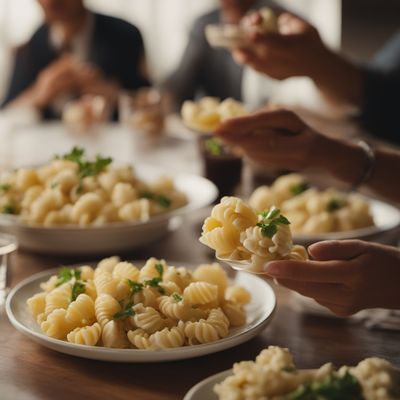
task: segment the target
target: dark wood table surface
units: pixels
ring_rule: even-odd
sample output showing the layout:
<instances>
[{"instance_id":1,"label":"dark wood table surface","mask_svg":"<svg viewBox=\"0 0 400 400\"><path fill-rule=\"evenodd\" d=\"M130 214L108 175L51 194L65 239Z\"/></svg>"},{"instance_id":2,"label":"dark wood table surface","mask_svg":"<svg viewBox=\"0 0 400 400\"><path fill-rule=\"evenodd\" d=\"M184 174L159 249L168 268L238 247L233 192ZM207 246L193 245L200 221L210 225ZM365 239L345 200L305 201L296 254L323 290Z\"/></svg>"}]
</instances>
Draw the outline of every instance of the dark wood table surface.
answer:
<instances>
[{"instance_id":1,"label":"dark wood table surface","mask_svg":"<svg viewBox=\"0 0 400 400\"><path fill-rule=\"evenodd\" d=\"M230 368L234 362L253 358L267 345L277 345L287 347L293 352L299 368L313 368L332 360L336 365L353 364L366 357L373 356L383 357L400 367L400 332L372 331L359 324L341 319L312 316L295 310L291 293L282 288L275 287L278 300L278 308L271 323L261 335L246 343L225 351L189 360L163 363L139 364L108 363L69 356L45 348L24 336L12 327L3 311L0 314L0 400L102 399L120 399L167 400L182 399L184 395L194 384L211 375ZM169 260L194 263L209 262L213 260L212 255L198 240L204 213L198 213L185 221L181 228L158 242L131 253L122 255L126 259L143 259L153 256ZM113 157L141 161L140 154L149 162L171 165L171 148L174 152L175 167L179 169L184 165L192 172L199 171L199 161L195 159L197 153L192 143L179 144L177 140L170 143L169 150L159 152L137 151L132 159L128 150L130 135L121 136L113 135ZM32 162L44 161L56 150L45 147L38 148L38 143L43 143L43 139L55 141L51 147L58 146L56 151L67 150L72 140L60 132L56 138L52 127L48 132L40 128L36 134L38 140L34 141L34 133L13 137L13 153L9 158L13 160L23 160L27 163L26 155L32 155ZM20 250L10 258L9 279L11 287L34 273L64 264L88 261L71 257L51 257L25 253ZM108 139L101 140L96 137L96 146L99 141L107 148ZM101 146L93 149L104 152ZM118 138L120 146L115 146Z\"/></svg>"}]
</instances>

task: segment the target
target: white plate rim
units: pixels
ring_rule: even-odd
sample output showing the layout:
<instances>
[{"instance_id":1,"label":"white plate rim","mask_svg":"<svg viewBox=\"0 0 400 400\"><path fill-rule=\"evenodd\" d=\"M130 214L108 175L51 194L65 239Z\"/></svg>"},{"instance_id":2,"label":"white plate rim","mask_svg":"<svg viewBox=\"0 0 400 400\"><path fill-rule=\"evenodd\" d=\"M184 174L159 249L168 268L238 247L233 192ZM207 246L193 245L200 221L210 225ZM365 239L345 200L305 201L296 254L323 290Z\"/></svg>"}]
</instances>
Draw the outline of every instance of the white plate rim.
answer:
<instances>
[{"instance_id":1,"label":"white plate rim","mask_svg":"<svg viewBox=\"0 0 400 400\"><path fill-rule=\"evenodd\" d=\"M60 268L54 268L37 273L27 278L20 282L12 289L7 297L5 307L7 317L13 326L21 333L39 343L43 346L63 353L73 355L77 357L116 362L143 363L172 361L198 357L208 354L225 350L243 343L257 336L272 320L276 311L277 305L277 300L274 292L272 288L266 281L247 273L249 279L258 279L263 282L264 289L268 291L268 295L271 300L271 311L268 315L264 315L261 321L256 321L245 327L243 331L211 343L192 346L188 346L165 350L157 350L153 351L136 349L116 349L75 344L60 340L48 337L44 334L30 329L17 319L12 310L14 298L22 288L57 272ZM75 350L81 350L82 354L78 356L72 353ZM124 356L117 360L112 355L123 354ZM132 359L127 355L139 355L137 359ZM83 263L66 266L72 268ZM187 267L190 263L181 263ZM238 272L238 274L247 274L244 272ZM136 259L133 263L140 263ZM171 265L176 265L171 262L167 262ZM94 351L95 356L91 355Z\"/></svg>"},{"instance_id":2,"label":"white plate rim","mask_svg":"<svg viewBox=\"0 0 400 400\"><path fill-rule=\"evenodd\" d=\"M194 395L196 395L199 390L204 386L210 384L208 383L213 382L217 383L223 380L230 375L234 373L232 369L228 369L212 375L202 380L193 386L185 395L183 399L184 400L192 400ZM215 395L215 399L217 399L217 395ZM206 400L211 400L209 399L203 399Z\"/></svg>"}]
</instances>

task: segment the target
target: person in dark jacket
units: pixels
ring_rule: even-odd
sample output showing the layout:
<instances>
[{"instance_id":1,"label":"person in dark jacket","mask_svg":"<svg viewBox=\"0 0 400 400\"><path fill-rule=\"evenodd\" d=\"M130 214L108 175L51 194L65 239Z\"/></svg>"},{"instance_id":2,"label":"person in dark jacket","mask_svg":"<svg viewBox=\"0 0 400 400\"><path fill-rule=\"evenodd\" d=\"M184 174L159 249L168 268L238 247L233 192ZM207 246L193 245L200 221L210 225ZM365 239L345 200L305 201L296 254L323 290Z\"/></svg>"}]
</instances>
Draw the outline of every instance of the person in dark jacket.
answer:
<instances>
[{"instance_id":1,"label":"person in dark jacket","mask_svg":"<svg viewBox=\"0 0 400 400\"><path fill-rule=\"evenodd\" d=\"M44 12L45 22L33 35L29 41L17 50L14 67L8 91L1 107L29 106L37 110L45 118L59 117L63 106L69 100L87 94L104 96L110 101L115 103L119 89L134 90L149 84L146 76L144 46L140 31L134 26L119 19L89 12L83 5L83 0L38 0Z\"/></svg>"}]
</instances>

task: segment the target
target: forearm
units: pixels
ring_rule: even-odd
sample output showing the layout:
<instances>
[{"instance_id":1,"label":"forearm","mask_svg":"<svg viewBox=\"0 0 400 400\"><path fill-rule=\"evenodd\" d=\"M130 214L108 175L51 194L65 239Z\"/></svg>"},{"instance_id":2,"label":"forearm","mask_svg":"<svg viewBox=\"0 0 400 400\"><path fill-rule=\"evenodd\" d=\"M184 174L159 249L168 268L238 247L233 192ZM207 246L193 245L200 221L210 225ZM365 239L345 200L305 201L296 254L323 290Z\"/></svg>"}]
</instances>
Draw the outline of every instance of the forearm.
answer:
<instances>
[{"instance_id":1,"label":"forearm","mask_svg":"<svg viewBox=\"0 0 400 400\"><path fill-rule=\"evenodd\" d=\"M339 101L356 106L360 106L362 102L363 92L363 75L361 69L344 58L329 49L325 48L323 52L319 56L319 62L314 64L309 73L309 76L323 93L327 96Z\"/></svg>"},{"instance_id":2,"label":"forearm","mask_svg":"<svg viewBox=\"0 0 400 400\"><path fill-rule=\"evenodd\" d=\"M369 166L369 162L363 149L357 144L348 141L333 139L325 137L321 138L323 151L318 156L318 165L331 173L336 178L346 183L351 186L359 182L366 172ZM400 202L400 186L393 184L393 174L400 173L400 152L396 151L377 149L375 152L375 160L371 175L365 183L365 185L377 193L395 202Z\"/></svg>"},{"instance_id":3,"label":"forearm","mask_svg":"<svg viewBox=\"0 0 400 400\"><path fill-rule=\"evenodd\" d=\"M7 104L7 108L26 107L30 107L40 112L47 106L46 101L38 95L35 85L33 85L24 91L13 100Z\"/></svg>"}]
</instances>

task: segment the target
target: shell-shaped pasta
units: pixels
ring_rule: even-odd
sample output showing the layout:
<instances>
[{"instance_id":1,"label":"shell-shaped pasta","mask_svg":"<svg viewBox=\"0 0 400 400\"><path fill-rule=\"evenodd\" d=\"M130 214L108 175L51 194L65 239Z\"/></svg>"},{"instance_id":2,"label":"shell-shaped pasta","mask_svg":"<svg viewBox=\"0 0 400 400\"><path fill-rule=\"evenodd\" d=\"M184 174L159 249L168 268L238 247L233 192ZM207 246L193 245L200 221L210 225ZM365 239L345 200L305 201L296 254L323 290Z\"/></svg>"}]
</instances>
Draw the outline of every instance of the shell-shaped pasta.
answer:
<instances>
[{"instance_id":1,"label":"shell-shaped pasta","mask_svg":"<svg viewBox=\"0 0 400 400\"><path fill-rule=\"evenodd\" d=\"M114 268L112 273L114 278L121 279L129 279L133 281L137 281L139 278L139 269L129 262L119 262Z\"/></svg>"},{"instance_id":2,"label":"shell-shaped pasta","mask_svg":"<svg viewBox=\"0 0 400 400\"><path fill-rule=\"evenodd\" d=\"M37 172L33 169L29 169L21 168L17 170L16 175L16 180L15 184L17 189L23 191L24 191L33 186L40 184L39 177L38 179Z\"/></svg>"},{"instance_id":3,"label":"shell-shaped pasta","mask_svg":"<svg viewBox=\"0 0 400 400\"><path fill-rule=\"evenodd\" d=\"M150 342L148 333L141 329L135 329L137 330L132 330L128 331L127 336L129 340L129 341L135 348L140 349L152 349L152 345Z\"/></svg>"},{"instance_id":4,"label":"shell-shaped pasta","mask_svg":"<svg viewBox=\"0 0 400 400\"><path fill-rule=\"evenodd\" d=\"M217 302L218 298L218 286L205 282L194 282L185 288L183 295L183 299L185 303L192 305L197 305L213 303Z\"/></svg>"},{"instance_id":5,"label":"shell-shaped pasta","mask_svg":"<svg viewBox=\"0 0 400 400\"><path fill-rule=\"evenodd\" d=\"M90 326L79 327L70 332L67 336L67 341L72 343L91 346L95 346L98 342L101 336L101 325L97 322Z\"/></svg>"},{"instance_id":6,"label":"shell-shaped pasta","mask_svg":"<svg viewBox=\"0 0 400 400\"><path fill-rule=\"evenodd\" d=\"M50 183L49 187L56 187L58 188L65 194L69 193L73 187L79 184L79 178L75 170L71 169L66 169L59 172L54 176L52 178L49 182Z\"/></svg>"},{"instance_id":7,"label":"shell-shaped pasta","mask_svg":"<svg viewBox=\"0 0 400 400\"><path fill-rule=\"evenodd\" d=\"M69 305L71 300L72 288L69 283L65 283L50 292L46 295L46 301L45 314L48 315L54 310L59 309L67 309Z\"/></svg>"},{"instance_id":8,"label":"shell-shaped pasta","mask_svg":"<svg viewBox=\"0 0 400 400\"><path fill-rule=\"evenodd\" d=\"M39 185L34 185L36 186L29 187L25 192L22 199L21 203L21 207L24 209L29 209L34 201L41 195L44 189L44 187Z\"/></svg>"},{"instance_id":9,"label":"shell-shaped pasta","mask_svg":"<svg viewBox=\"0 0 400 400\"><path fill-rule=\"evenodd\" d=\"M187 321L191 319L193 315L191 307L186 303L182 301L176 301L173 297L167 296L162 296L158 299L159 303L159 308L162 313L168 317L177 320Z\"/></svg>"},{"instance_id":10,"label":"shell-shaped pasta","mask_svg":"<svg viewBox=\"0 0 400 400\"><path fill-rule=\"evenodd\" d=\"M85 282L85 292L88 296L92 298L93 301L95 301L97 297L97 293L95 285L93 280L90 280Z\"/></svg>"},{"instance_id":11,"label":"shell-shaped pasta","mask_svg":"<svg viewBox=\"0 0 400 400\"><path fill-rule=\"evenodd\" d=\"M276 179L272 186L272 189L276 197L278 202L276 206L281 204L282 202L291 198L295 196L293 189L300 185L305 183L305 179L302 175L293 173L292 174L288 174L280 177Z\"/></svg>"},{"instance_id":12,"label":"shell-shaped pasta","mask_svg":"<svg viewBox=\"0 0 400 400\"><path fill-rule=\"evenodd\" d=\"M182 292L181 288L174 282L161 282L160 285L164 290L166 295L171 295L175 293L181 294Z\"/></svg>"},{"instance_id":13,"label":"shell-shaped pasta","mask_svg":"<svg viewBox=\"0 0 400 400\"><path fill-rule=\"evenodd\" d=\"M240 245L240 232L249 227L254 226L257 222L257 216L253 209L247 205L241 200L235 197L225 197L212 209L211 216L205 220L202 230L200 241L204 244L216 250L218 256L228 255L234 252Z\"/></svg>"},{"instance_id":14,"label":"shell-shaped pasta","mask_svg":"<svg viewBox=\"0 0 400 400\"><path fill-rule=\"evenodd\" d=\"M231 286L226 289L225 294L225 298L226 300L235 304L244 305L250 303L251 299L251 295L249 291L243 287L239 286Z\"/></svg>"},{"instance_id":15,"label":"shell-shaped pasta","mask_svg":"<svg viewBox=\"0 0 400 400\"><path fill-rule=\"evenodd\" d=\"M145 264L140 271L140 279L141 281L151 279L156 277L160 277L160 274L156 267L160 263L164 271L165 270L167 269L167 265L165 261L166 260L160 260L153 257L151 257L151 258L147 260Z\"/></svg>"},{"instance_id":16,"label":"shell-shaped pasta","mask_svg":"<svg viewBox=\"0 0 400 400\"><path fill-rule=\"evenodd\" d=\"M145 221L149 220L150 216L150 204L149 200L145 198L140 198L142 199L135 200L124 205L119 209L118 214L120 220L125 221Z\"/></svg>"},{"instance_id":17,"label":"shell-shaped pasta","mask_svg":"<svg viewBox=\"0 0 400 400\"><path fill-rule=\"evenodd\" d=\"M158 311L151 307L145 307L144 308L142 304L138 304L132 308L136 312L133 318L134 322L137 327L142 329L149 333L153 333L161 329L165 326L165 321L162 317Z\"/></svg>"},{"instance_id":18,"label":"shell-shaped pasta","mask_svg":"<svg viewBox=\"0 0 400 400\"><path fill-rule=\"evenodd\" d=\"M111 321L116 313L121 311L121 306L117 300L108 294L100 294L95 301L95 315L97 320L103 328L107 322Z\"/></svg>"},{"instance_id":19,"label":"shell-shaped pasta","mask_svg":"<svg viewBox=\"0 0 400 400\"><path fill-rule=\"evenodd\" d=\"M229 331L229 321L221 309L212 309L209 316L206 320L202 319L196 322L187 322L185 326L185 334L189 340L190 344L202 343L206 343L214 341L227 336Z\"/></svg>"},{"instance_id":20,"label":"shell-shaped pasta","mask_svg":"<svg viewBox=\"0 0 400 400\"><path fill-rule=\"evenodd\" d=\"M203 264L197 267L193 274L195 281L201 281L216 285L218 288L218 296L220 301L223 301L224 297L224 292L228 285L228 278L226 273L221 266L217 262L212 264Z\"/></svg>"},{"instance_id":21,"label":"shell-shaped pasta","mask_svg":"<svg viewBox=\"0 0 400 400\"><path fill-rule=\"evenodd\" d=\"M39 314L41 314L45 312L46 303L46 299L47 293L45 292L41 292L34 295L27 300L27 305L29 310L34 317L37 318Z\"/></svg>"},{"instance_id":22,"label":"shell-shaped pasta","mask_svg":"<svg viewBox=\"0 0 400 400\"><path fill-rule=\"evenodd\" d=\"M52 189L45 189L32 203L30 209L29 221L36 223L40 223L43 222L46 216L50 211L59 209L64 205L65 199L61 191Z\"/></svg>"},{"instance_id":23,"label":"shell-shaped pasta","mask_svg":"<svg viewBox=\"0 0 400 400\"><path fill-rule=\"evenodd\" d=\"M246 313L242 305L228 301L222 307L223 311L227 317L229 321L230 325L235 327L244 325L246 322Z\"/></svg>"},{"instance_id":24,"label":"shell-shaped pasta","mask_svg":"<svg viewBox=\"0 0 400 400\"><path fill-rule=\"evenodd\" d=\"M184 345L185 339L184 328L184 324L181 320L178 325L178 326L170 328L165 328L152 334L149 339L151 345L156 349L162 349L179 347Z\"/></svg>"},{"instance_id":25,"label":"shell-shaped pasta","mask_svg":"<svg viewBox=\"0 0 400 400\"><path fill-rule=\"evenodd\" d=\"M104 272L112 273L116 265L120 262L120 258L117 256L111 256L113 257L106 258L102 260L98 263L96 268L95 271L94 276L96 276L101 273Z\"/></svg>"},{"instance_id":26,"label":"shell-shaped pasta","mask_svg":"<svg viewBox=\"0 0 400 400\"><path fill-rule=\"evenodd\" d=\"M52 275L46 282L42 282L40 285L40 287L43 291L48 292L49 292L56 288L57 282L58 282L58 278L57 275Z\"/></svg>"},{"instance_id":27,"label":"shell-shaped pasta","mask_svg":"<svg viewBox=\"0 0 400 400\"><path fill-rule=\"evenodd\" d=\"M192 272L184 267L177 267L169 266L164 270L163 281L166 282L173 282L178 285L181 292L194 280Z\"/></svg>"},{"instance_id":28,"label":"shell-shaped pasta","mask_svg":"<svg viewBox=\"0 0 400 400\"><path fill-rule=\"evenodd\" d=\"M130 185L132 184L119 182L113 188L111 198L112 202L115 207L119 208L137 199L138 196L135 189Z\"/></svg>"},{"instance_id":29,"label":"shell-shaped pasta","mask_svg":"<svg viewBox=\"0 0 400 400\"><path fill-rule=\"evenodd\" d=\"M43 221L44 226L49 226L67 224L71 222L71 217L72 205L70 204L66 204L59 210L57 210L49 211L45 217Z\"/></svg>"},{"instance_id":30,"label":"shell-shaped pasta","mask_svg":"<svg viewBox=\"0 0 400 400\"><path fill-rule=\"evenodd\" d=\"M71 217L72 221L84 225L90 223L97 216L104 204L102 198L98 194L89 192L81 196L73 206L71 213Z\"/></svg>"},{"instance_id":31,"label":"shell-shaped pasta","mask_svg":"<svg viewBox=\"0 0 400 400\"><path fill-rule=\"evenodd\" d=\"M70 303L67 309L66 318L67 321L76 326L85 326L90 325L95 322L95 311L94 302L91 297L86 294L80 294L76 299L76 300Z\"/></svg>"},{"instance_id":32,"label":"shell-shaped pasta","mask_svg":"<svg viewBox=\"0 0 400 400\"><path fill-rule=\"evenodd\" d=\"M262 211L267 210L271 208L275 205L278 205L277 199L273 191L270 187L266 186L260 186L253 192L249 199L249 204L255 209L261 212Z\"/></svg>"},{"instance_id":33,"label":"shell-shaped pasta","mask_svg":"<svg viewBox=\"0 0 400 400\"><path fill-rule=\"evenodd\" d=\"M67 311L64 309L55 309L48 315L46 321L41 322L41 330L48 336L58 339L65 339L68 333L74 328L66 319L66 315Z\"/></svg>"},{"instance_id":34,"label":"shell-shaped pasta","mask_svg":"<svg viewBox=\"0 0 400 400\"><path fill-rule=\"evenodd\" d=\"M98 175L98 181L102 188L108 192L109 193L111 193L115 185L119 182L120 182L120 177L117 171L115 170L108 170L104 172L103 172Z\"/></svg>"},{"instance_id":35,"label":"shell-shaped pasta","mask_svg":"<svg viewBox=\"0 0 400 400\"><path fill-rule=\"evenodd\" d=\"M110 320L106 323L103 328L102 333L102 340L104 347L115 348L129 348L129 342L126 334L123 328L121 321Z\"/></svg>"},{"instance_id":36,"label":"shell-shaped pasta","mask_svg":"<svg viewBox=\"0 0 400 400\"><path fill-rule=\"evenodd\" d=\"M154 288L146 286L142 290L137 293L134 294L133 299L135 304L140 303L141 303L146 307L150 307L157 308L157 300L160 295L160 294L156 288Z\"/></svg>"},{"instance_id":37,"label":"shell-shaped pasta","mask_svg":"<svg viewBox=\"0 0 400 400\"><path fill-rule=\"evenodd\" d=\"M325 211L318 214L310 216L303 226L302 231L304 233L320 233L329 232L333 230L334 222L334 216L328 212Z\"/></svg>"},{"instance_id":38,"label":"shell-shaped pasta","mask_svg":"<svg viewBox=\"0 0 400 400\"><path fill-rule=\"evenodd\" d=\"M94 269L90 266L82 266L80 267L79 268L80 274L80 278L85 281L89 280L94 279Z\"/></svg>"},{"instance_id":39,"label":"shell-shaped pasta","mask_svg":"<svg viewBox=\"0 0 400 400\"><path fill-rule=\"evenodd\" d=\"M102 273L96 275L94 279L94 283L96 288L96 291L98 295L103 294L109 294L114 297L117 298L118 292L118 285L119 281L112 277L111 273L106 272L102 272Z\"/></svg>"}]
</instances>

